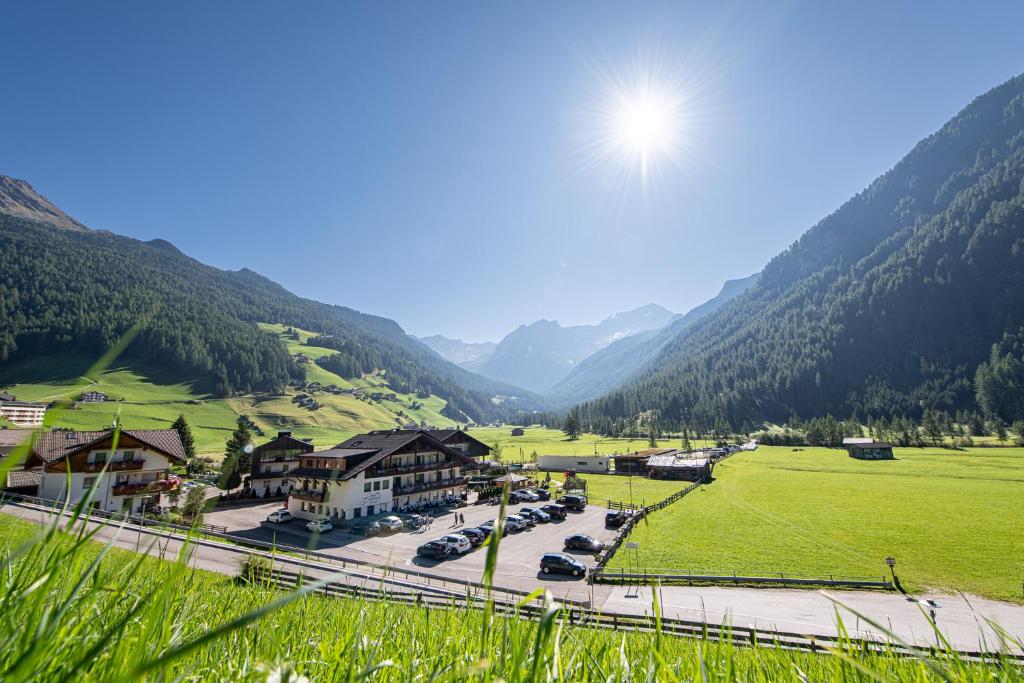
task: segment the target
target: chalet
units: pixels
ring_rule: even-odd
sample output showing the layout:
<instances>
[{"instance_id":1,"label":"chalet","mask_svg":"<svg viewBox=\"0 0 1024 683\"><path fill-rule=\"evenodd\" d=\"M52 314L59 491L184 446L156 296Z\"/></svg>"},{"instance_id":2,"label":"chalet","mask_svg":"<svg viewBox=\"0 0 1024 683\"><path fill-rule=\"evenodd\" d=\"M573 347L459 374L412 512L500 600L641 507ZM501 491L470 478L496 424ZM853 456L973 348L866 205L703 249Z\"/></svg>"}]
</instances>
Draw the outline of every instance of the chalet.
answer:
<instances>
[{"instance_id":1,"label":"chalet","mask_svg":"<svg viewBox=\"0 0 1024 683\"><path fill-rule=\"evenodd\" d=\"M573 471L591 473L608 473L611 459L606 455L541 455L538 459L537 466L538 470L564 472Z\"/></svg>"},{"instance_id":2,"label":"chalet","mask_svg":"<svg viewBox=\"0 0 1024 683\"><path fill-rule=\"evenodd\" d=\"M647 465L648 476L653 479L665 479L709 482L711 478L713 467L713 460L701 452L685 453L674 451L667 454L654 455L648 458Z\"/></svg>"},{"instance_id":3,"label":"chalet","mask_svg":"<svg viewBox=\"0 0 1024 683\"><path fill-rule=\"evenodd\" d=\"M35 427L42 426L47 406L43 403L18 401L13 399L0 401L0 415L14 425L20 427Z\"/></svg>"},{"instance_id":4,"label":"chalet","mask_svg":"<svg viewBox=\"0 0 1024 683\"><path fill-rule=\"evenodd\" d=\"M882 442L876 442L872 440L844 444L850 457L865 460L890 460L894 459L892 447L890 444Z\"/></svg>"},{"instance_id":5,"label":"chalet","mask_svg":"<svg viewBox=\"0 0 1024 683\"><path fill-rule=\"evenodd\" d=\"M457 450L465 456L476 459L485 458L490 455L491 447L468 434L465 430L455 428L448 428L444 429L431 429L425 430L434 438L448 446Z\"/></svg>"},{"instance_id":6,"label":"chalet","mask_svg":"<svg viewBox=\"0 0 1024 683\"><path fill-rule=\"evenodd\" d=\"M667 448L651 448L624 454L616 454L612 456L612 461L614 465L614 471L617 474L632 475L647 475L647 463L650 457L657 455L662 455L676 452L675 449Z\"/></svg>"},{"instance_id":7,"label":"chalet","mask_svg":"<svg viewBox=\"0 0 1024 683\"><path fill-rule=\"evenodd\" d=\"M164 505L163 496L178 488L180 481L169 472L172 465L184 465L187 459L177 430L121 430L115 439L115 430L110 429L103 431L80 432L59 430L42 433L36 437L24 466L25 470L39 472L38 497L61 501L68 499L72 505L82 500L92 486L96 486L91 506L105 511L135 513Z\"/></svg>"},{"instance_id":8,"label":"chalet","mask_svg":"<svg viewBox=\"0 0 1024 683\"><path fill-rule=\"evenodd\" d=\"M306 354L300 353L296 353L293 357L296 362L302 364L308 364L312 362L312 358Z\"/></svg>"},{"instance_id":9,"label":"chalet","mask_svg":"<svg viewBox=\"0 0 1024 683\"><path fill-rule=\"evenodd\" d=\"M327 518L338 521L392 511L410 505L461 497L467 493L467 481L463 471L477 469L476 461L453 446L448 446L426 430L392 430L372 432L355 436L332 449L301 454L299 467L290 473L291 486L287 508L294 516L305 519Z\"/></svg>"},{"instance_id":10,"label":"chalet","mask_svg":"<svg viewBox=\"0 0 1024 683\"><path fill-rule=\"evenodd\" d=\"M0 482L0 486L3 490L28 495L36 495L40 477L39 470L28 470L11 468L7 473L6 478ZM34 430L28 429L0 429L0 463L22 445L28 446Z\"/></svg>"},{"instance_id":11,"label":"chalet","mask_svg":"<svg viewBox=\"0 0 1024 683\"><path fill-rule=\"evenodd\" d=\"M522 436L525 434L525 430L520 427L516 427L511 430L511 436L514 437Z\"/></svg>"},{"instance_id":12,"label":"chalet","mask_svg":"<svg viewBox=\"0 0 1024 683\"><path fill-rule=\"evenodd\" d=\"M291 431L280 431L275 438L253 449L251 469L248 479L248 485L259 498L277 495L278 490L287 495L290 486L289 474L300 465L300 455L313 452L312 443L293 437Z\"/></svg>"},{"instance_id":13,"label":"chalet","mask_svg":"<svg viewBox=\"0 0 1024 683\"><path fill-rule=\"evenodd\" d=\"M101 392L93 390L91 391L84 392L80 395L79 400L86 403L94 403L105 402L109 400L107 395Z\"/></svg>"}]
</instances>

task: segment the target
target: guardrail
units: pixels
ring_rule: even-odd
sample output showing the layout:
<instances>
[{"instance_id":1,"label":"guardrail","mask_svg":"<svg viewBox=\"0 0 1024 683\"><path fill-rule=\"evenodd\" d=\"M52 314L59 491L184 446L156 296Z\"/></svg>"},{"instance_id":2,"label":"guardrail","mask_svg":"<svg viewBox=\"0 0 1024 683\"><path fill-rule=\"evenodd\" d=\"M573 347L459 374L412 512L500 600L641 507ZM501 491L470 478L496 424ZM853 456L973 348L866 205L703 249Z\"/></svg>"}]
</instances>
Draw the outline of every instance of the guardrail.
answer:
<instances>
[{"instance_id":1,"label":"guardrail","mask_svg":"<svg viewBox=\"0 0 1024 683\"><path fill-rule=\"evenodd\" d=\"M894 585L883 577L879 579L863 577L805 577L793 576L780 572L771 572L740 574L711 574L669 569L662 571L647 568L634 570L612 569L598 567L592 574L594 581L600 583L630 584L634 583L645 584L659 583L664 584L678 583L693 584L706 583L748 585L780 585L823 586L841 588L865 588L893 590Z\"/></svg>"},{"instance_id":2,"label":"guardrail","mask_svg":"<svg viewBox=\"0 0 1024 683\"><path fill-rule=\"evenodd\" d=\"M824 653L832 652L838 649L855 650L859 653L895 654L904 657L919 658L943 654L931 647L897 643L886 639L840 635L807 634L701 621L656 617L652 614L628 614L598 611L587 606L567 604L558 600L561 606L557 619L566 624L617 631L656 632L677 636L732 643L739 646L765 646ZM389 590L382 586L371 587L331 582L315 591L321 595L362 599L426 607L451 608L455 597ZM544 614L544 608L531 604L491 601L493 612L506 617L538 619ZM257 578L282 589L295 589L305 582L303 575L292 572L273 570L267 575ZM993 662L1004 661L1024 663L1024 655L960 650L958 655L968 660ZM489 600L476 596L459 596L458 604L473 609L483 609Z\"/></svg>"}]
</instances>

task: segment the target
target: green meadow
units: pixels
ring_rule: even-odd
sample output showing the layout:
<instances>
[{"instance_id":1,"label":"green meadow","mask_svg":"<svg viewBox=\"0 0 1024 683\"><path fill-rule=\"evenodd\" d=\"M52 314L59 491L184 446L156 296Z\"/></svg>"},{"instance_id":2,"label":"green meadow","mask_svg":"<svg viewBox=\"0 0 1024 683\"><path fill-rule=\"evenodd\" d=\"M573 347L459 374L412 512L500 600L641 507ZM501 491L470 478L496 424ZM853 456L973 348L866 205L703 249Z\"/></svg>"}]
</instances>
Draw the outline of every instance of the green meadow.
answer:
<instances>
[{"instance_id":1,"label":"green meadow","mask_svg":"<svg viewBox=\"0 0 1024 683\"><path fill-rule=\"evenodd\" d=\"M646 437L628 438L615 438L586 433L575 440L569 440L562 431L538 426L529 426L524 428L524 436L511 436L513 426L501 427L476 427L471 430L474 437L491 446L501 445L501 460L508 462L534 462L534 455L583 455L625 453L649 448L649 442ZM658 446L667 448L671 447L678 448L681 444L678 438L658 440ZM703 444L694 442L695 447Z\"/></svg>"},{"instance_id":2,"label":"green meadow","mask_svg":"<svg viewBox=\"0 0 1024 683\"><path fill-rule=\"evenodd\" d=\"M152 365L133 360L118 360L103 370L94 370L95 358L72 354L54 354L6 364L0 369L0 386L20 399L34 401L74 401L85 390L105 392L111 400L103 403L81 403L48 411L46 424L84 430L104 428L117 418L124 427L143 429L167 428L182 413L192 427L198 453L219 457L240 415L248 415L270 438L278 429L290 429L301 438L311 439L316 446L334 445L356 433L399 426L412 422L443 426L455 424L441 414L446 402L434 395L425 399L390 391L386 377L375 372L349 382L313 363L304 364L308 381L345 388L356 387L364 390L365 398L321 392L314 395L321 407L314 411L299 407L292 399L299 392L289 387L283 395L251 394L222 399L211 394L211 385L203 379L175 377ZM268 332L280 334L292 352L303 352L314 359L334 351L306 346L284 335L284 326L261 325ZM371 401L368 393L396 393L396 401ZM310 337L310 332L298 331L302 340Z\"/></svg>"},{"instance_id":3,"label":"green meadow","mask_svg":"<svg viewBox=\"0 0 1024 683\"><path fill-rule=\"evenodd\" d=\"M701 572L782 572L798 576L851 576L880 578L888 573L883 559L895 556L897 574L906 586L964 592L1024 603L1024 448L929 449L896 449L895 461L863 461L852 459L842 450L819 448L760 447L757 451L739 454L715 466L715 481L650 516L631 533L630 540L638 542L640 564L650 569L674 569ZM625 566L626 559L620 552L609 566Z\"/></svg>"}]
</instances>

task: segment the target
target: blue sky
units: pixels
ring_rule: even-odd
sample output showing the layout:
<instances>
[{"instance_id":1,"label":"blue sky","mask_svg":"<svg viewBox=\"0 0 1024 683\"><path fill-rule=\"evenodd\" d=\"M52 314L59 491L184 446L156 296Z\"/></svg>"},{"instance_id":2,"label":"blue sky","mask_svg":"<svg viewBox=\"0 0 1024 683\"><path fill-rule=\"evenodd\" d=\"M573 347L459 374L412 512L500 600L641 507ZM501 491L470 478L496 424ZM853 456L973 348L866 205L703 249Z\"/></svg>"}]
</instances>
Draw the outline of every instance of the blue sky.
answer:
<instances>
[{"instance_id":1,"label":"blue sky","mask_svg":"<svg viewBox=\"0 0 1024 683\"><path fill-rule=\"evenodd\" d=\"M982 92L1024 70L1022 3L659 3L325 2L35 3L10 3L0 30L0 58L5 66L0 114L0 172L25 179L85 224L144 239L163 237L197 259L224 268L252 267L301 295L394 318L412 333L495 340L518 325L544 317L567 324L588 322L652 301L681 312L715 294L724 279L751 274ZM607 79L627 85L652 70L686 105L676 164L663 162L646 182L618 177L609 163L593 163L594 117L608 107Z\"/></svg>"}]
</instances>

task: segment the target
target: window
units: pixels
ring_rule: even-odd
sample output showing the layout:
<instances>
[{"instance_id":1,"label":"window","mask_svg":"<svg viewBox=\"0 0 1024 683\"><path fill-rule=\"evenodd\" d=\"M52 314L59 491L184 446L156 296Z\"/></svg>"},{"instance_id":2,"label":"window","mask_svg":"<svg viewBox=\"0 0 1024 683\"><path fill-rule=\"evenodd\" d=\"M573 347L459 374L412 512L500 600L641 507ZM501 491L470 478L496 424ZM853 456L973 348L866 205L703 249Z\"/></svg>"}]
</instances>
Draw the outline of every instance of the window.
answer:
<instances>
[{"instance_id":1,"label":"window","mask_svg":"<svg viewBox=\"0 0 1024 683\"><path fill-rule=\"evenodd\" d=\"M85 477L83 480L83 489L86 490L90 489L95 483L97 479L96 477Z\"/></svg>"},{"instance_id":2,"label":"window","mask_svg":"<svg viewBox=\"0 0 1024 683\"><path fill-rule=\"evenodd\" d=\"M93 456L95 464L102 464L106 462L107 454L104 452L95 452Z\"/></svg>"},{"instance_id":3,"label":"window","mask_svg":"<svg viewBox=\"0 0 1024 683\"><path fill-rule=\"evenodd\" d=\"M369 482L365 482L367 483L364 483L364 492L370 492L371 490L371 485Z\"/></svg>"},{"instance_id":4,"label":"window","mask_svg":"<svg viewBox=\"0 0 1024 683\"><path fill-rule=\"evenodd\" d=\"M354 517L361 517L361 509L360 507L356 507L355 509L354 507Z\"/></svg>"},{"instance_id":5,"label":"window","mask_svg":"<svg viewBox=\"0 0 1024 683\"><path fill-rule=\"evenodd\" d=\"M386 480L382 482L381 487L381 488L386 490L389 489L390 483L390 481Z\"/></svg>"},{"instance_id":6,"label":"window","mask_svg":"<svg viewBox=\"0 0 1024 683\"><path fill-rule=\"evenodd\" d=\"M374 481L373 484L373 490L375 491L379 491L381 482L379 481Z\"/></svg>"},{"instance_id":7,"label":"window","mask_svg":"<svg viewBox=\"0 0 1024 683\"><path fill-rule=\"evenodd\" d=\"M122 459L125 463L134 461L135 452L133 451L124 451Z\"/></svg>"}]
</instances>

